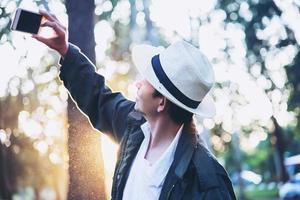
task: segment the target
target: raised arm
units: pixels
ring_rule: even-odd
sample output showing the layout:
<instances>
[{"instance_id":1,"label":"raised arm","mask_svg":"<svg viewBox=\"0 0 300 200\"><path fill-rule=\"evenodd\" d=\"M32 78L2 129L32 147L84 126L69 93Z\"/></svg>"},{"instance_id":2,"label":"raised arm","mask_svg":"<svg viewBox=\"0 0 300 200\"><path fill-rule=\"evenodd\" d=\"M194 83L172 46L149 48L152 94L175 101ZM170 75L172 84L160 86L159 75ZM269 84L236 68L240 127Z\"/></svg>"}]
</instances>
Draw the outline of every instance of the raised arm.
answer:
<instances>
[{"instance_id":1,"label":"raised arm","mask_svg":"<svg viewBox=\"0 0 300 200\"><path fill-rule=\"evenodd\" d=\"M33 37L42 42L51 48L57 51L61 54L62 58L60 62L61 66L60 78L77 104L77 105L88 117L93 126L97 129L112 136L119 143L125 131L127 123L127 117L134 107L134 103L128 100L120 93L113 93L105 84L105 78L99 74L95 72L95 67L89 59L85 55L81 53L79 48L67 42L67 32L65 27L59 23L56 17L44 11L39 11L48 21L42 25L44 26L48 26L53 28L57 35L55 38L44 38L41 36L36 35Z\"/></svg>"}]
</instances>

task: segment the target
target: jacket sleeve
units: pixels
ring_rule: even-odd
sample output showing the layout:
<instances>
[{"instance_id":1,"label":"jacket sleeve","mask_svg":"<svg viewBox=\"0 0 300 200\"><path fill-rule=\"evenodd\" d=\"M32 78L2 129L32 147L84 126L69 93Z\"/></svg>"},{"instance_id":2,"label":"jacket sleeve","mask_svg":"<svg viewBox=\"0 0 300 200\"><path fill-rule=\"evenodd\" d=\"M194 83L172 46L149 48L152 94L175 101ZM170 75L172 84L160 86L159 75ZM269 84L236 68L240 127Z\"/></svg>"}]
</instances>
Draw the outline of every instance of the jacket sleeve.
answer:
<instances>
[{"instance_id":1,"label":"jacket sleeve","mask_svg":"<svg viewBox=\"0 0 300 200\"><path fill-rule=\"evenodd\" d=\"M68 90L72 98L83 113L87 115L93 127L107 134L119 143L121 140L127 125L127 117L134 107L134 102L127 100L120 92L114 93L105 84L105 78L95 71L95 67L89 59L85 55L81 53L80 49L73 44L69 44L68 51L64 59L60 60L61 67L59 76L65 86Z\"/></svg>"}]
</instances>

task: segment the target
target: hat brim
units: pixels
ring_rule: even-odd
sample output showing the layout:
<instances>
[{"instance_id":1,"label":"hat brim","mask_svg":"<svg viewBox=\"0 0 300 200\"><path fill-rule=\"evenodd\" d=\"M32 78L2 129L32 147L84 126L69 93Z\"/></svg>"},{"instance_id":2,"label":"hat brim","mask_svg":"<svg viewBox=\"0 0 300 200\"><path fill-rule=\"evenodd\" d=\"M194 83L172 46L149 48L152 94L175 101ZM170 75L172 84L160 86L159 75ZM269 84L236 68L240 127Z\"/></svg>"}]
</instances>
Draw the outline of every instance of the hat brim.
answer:
<instances>
[{"instance_id":1,"label":"hat brim","mask_svg":"<svg viewBox=\"0 0 300 200\"><path fill-rule=\"evenodd\" d=\"M171 94L168 91L159 81L155 74L151 65L151 61L152 57L160 53L164 48L159 48L144 44L142 45L137 45L133 47L132 52L132 60L139 72L147 81L149 81L152 86L163 95L172 102L184 109L190 112L198 115L205 118L210 118L215 117L216 111L213 99L209 93L204 97L198 107L194 109L189 107L185 105L179 101Z\"/></svg>"}]
</instances>

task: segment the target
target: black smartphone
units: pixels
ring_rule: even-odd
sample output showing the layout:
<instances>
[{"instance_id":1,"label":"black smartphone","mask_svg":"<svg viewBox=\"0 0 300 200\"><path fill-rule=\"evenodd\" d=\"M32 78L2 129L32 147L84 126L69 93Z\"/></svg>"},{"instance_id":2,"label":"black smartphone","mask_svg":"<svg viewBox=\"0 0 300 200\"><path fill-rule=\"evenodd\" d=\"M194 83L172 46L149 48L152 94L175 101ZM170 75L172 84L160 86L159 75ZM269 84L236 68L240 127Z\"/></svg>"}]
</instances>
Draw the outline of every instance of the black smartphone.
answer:
<instances>
[{"instance_id":1,"label":"black smartphone","mask_svg":"<svg viewBox=\"0 0 300 200\"><path fill-rule=\"evenodd\" d=\"M11 25L11 29L14 30L29 33L34 34L38 34L42 20L43 16L41 14L30 11L20 8L19 7L16 11L13 21Z\"/></svg>"}]
</instances>

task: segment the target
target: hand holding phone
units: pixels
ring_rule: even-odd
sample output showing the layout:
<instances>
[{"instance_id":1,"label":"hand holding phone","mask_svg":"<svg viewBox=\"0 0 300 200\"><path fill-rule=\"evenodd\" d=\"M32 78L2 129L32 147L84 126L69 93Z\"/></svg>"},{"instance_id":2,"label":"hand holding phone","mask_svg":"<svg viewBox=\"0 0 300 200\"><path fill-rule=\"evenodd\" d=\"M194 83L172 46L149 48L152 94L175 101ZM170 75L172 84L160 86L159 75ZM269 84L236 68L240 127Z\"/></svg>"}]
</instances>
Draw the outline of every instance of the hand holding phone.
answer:
<instances>
[{"instance_id":1,"label":"hand holding phone","mask_svg":"<svg viewBox=\"0 0 300 200\"><path fill-rule=\"evenodd\" d=\"M32 37L45 44L49 47L57 51L64 57L68 49L68 36L66 27L62 25L59 21L56 16L51 14L46 11L41 10L37 13L18 8L16 12L15 18L11 26L12 30L16 30L33 34ZM38 34L41 27L50 27L55 31L56 35L50 38L47 38Z\"/></svg>"},{"instance_id":2,"label":"hand holding phone","mask_svg":"<svg viewBox=\"0 0 300 200\"><path fill-rule=\"evenodd\" d=\"M30 11L24 9L18 8L15 13L15 15L13 21L11 25L11 29L14 30L23 32L28 33L34 34L38 34L42 20L42 16L43 17L41 14Z\"/></svg>"}]
</instances>

